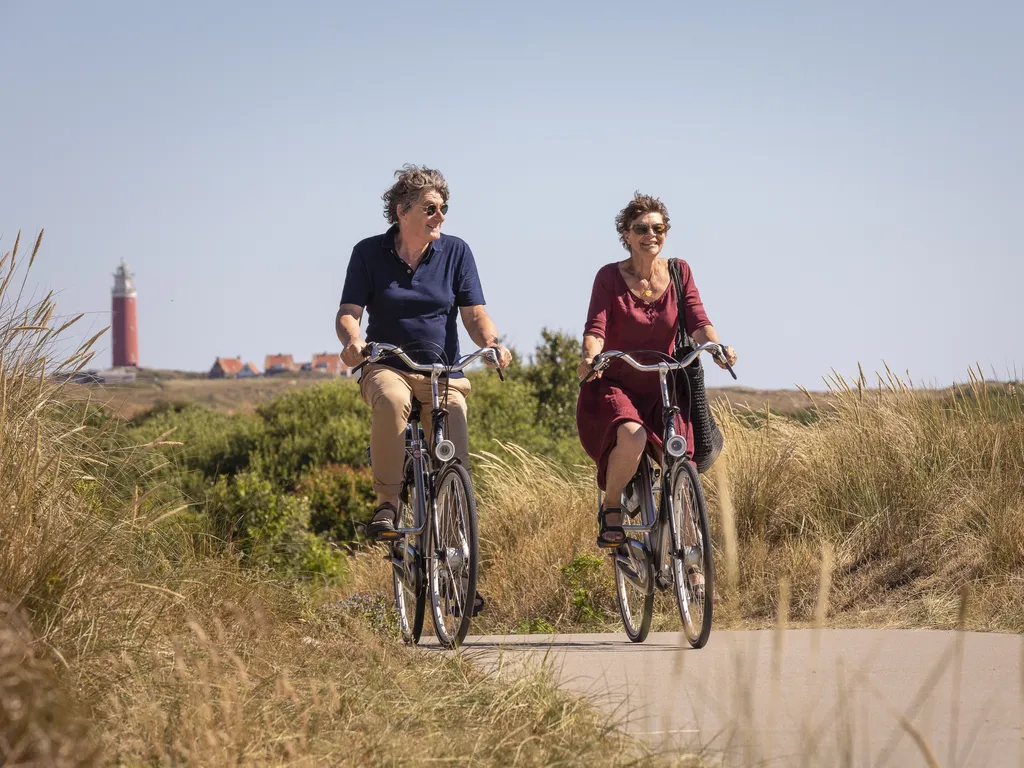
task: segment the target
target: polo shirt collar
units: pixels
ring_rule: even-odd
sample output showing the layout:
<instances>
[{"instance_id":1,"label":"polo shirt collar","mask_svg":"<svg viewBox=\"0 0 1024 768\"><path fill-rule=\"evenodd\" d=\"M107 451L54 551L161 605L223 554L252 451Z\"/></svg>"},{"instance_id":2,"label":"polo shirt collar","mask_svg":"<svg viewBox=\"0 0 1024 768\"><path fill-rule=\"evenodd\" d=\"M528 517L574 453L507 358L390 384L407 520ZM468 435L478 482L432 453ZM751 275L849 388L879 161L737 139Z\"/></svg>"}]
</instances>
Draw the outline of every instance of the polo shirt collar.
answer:
<instances>
[{"instance_id":1,"label":"polo shirt collar","mask_svg":"<svg viewBox=\"0 0 1024 768\"><path fill-rule=\"evenodd\" d=\"M382 248L385 252L389 253L396 259L404 264L399 256L395 247L395 241L399 228L399 224L393 224L383 236L382 244ZM420 264L424 264L428 262L435 252L434 243L429 243L426 252L420 262Z\"/></svg>"}]
</instances>

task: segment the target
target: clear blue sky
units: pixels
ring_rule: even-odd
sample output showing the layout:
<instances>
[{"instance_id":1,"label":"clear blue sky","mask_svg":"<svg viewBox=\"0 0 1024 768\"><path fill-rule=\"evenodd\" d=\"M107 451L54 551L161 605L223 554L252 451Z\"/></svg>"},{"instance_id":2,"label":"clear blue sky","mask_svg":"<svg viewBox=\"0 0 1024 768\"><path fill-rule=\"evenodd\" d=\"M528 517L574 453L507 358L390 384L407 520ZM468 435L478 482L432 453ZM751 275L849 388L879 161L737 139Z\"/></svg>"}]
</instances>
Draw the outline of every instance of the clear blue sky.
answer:
<instances>
[{"instance_id":1,"label":"clear blue sky","mask_svg":"<svg viewBox=\"0 0 1024 768\"><path fill-rule=\"evenodd\" d=\"M948 385L977 363L1003 377L1022 367L1020 299L1024 278L1024 7L1020 2L694 3L520 2L250 3L0 0L0 250L46 226L45 244L32 281L36 290L57 289L62 313L89 312L95 330L109 322L111 274L123 257L137 274L141 365L206 370L217 355L240 355L262 366L264 353L291 352L299 359L339 347L332 325L352 244L385 228L379 197L403 162L426 163L445 172L453 195L445 231L465 238L475 252L492 316L513 345L529 353L544 326L581 333L594 272L622 256L612 219L636 189L662 197L674 221L665 253L689 260L713 323L741 355L740 383L757 387L820 386L829 370L879 369L883 360L921 382ZM97 362L110 365L109 338Z\"/></svg>"}]
</instances>

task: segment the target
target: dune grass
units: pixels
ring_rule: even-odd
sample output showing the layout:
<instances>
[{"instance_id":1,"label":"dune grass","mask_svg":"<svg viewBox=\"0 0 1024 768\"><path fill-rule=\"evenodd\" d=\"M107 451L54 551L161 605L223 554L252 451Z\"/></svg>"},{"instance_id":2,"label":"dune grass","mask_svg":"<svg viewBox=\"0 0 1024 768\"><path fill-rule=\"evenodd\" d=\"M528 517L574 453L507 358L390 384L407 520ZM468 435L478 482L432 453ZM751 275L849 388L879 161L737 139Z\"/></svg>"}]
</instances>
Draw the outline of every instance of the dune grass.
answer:
<instances>
[{"instance_id":1,"label":"dune grass","mask_svg":"<svg viewBox=\"0 0 1024 768\"><path fill-rule=\"evenodd\" d=\"M86 367L92 356L90 339L66 359L54 359L54 350L77 318L59 318L53 296L28 298L24 282L42 238L22 265L19 242L0 259L0 499L0 750L3 765L386 765L411 764L550 765L571 764L618 765L646 758L646 748L616 730L590 705L560 692L543 668L510 683L487 676L458 656L409 650L396 639L390 608L373 600L338 602L337 595L249 566L229 546L215 540L175 490L158 484L161 437L144 446L129 443L113 421L49 374Z\"/></svg>"},{"instance_id":2,"label":"dune grass","mask_svg":"<svg viewBox=\"0 0 1024 768\"><path fill-rule=\"evenodd\" d=\"M786 580L791 597L789 620L795 627L812 624L818 597L822 551L832 551L829 626L953 628L957 625L961 590L969 586L974 596L965 623L971 629L1024 632L1024 397L1018 385L988 383L973 371L967 382L946 392L918 391L888 372L869 389L866 379L833 379L826 404L812 407L809 418L796 419L719 404L717 414L727 436L727 449L712 472L704 477L720 574L716 627L768 627L775 620L780 581ZM492 606L475 628L489 632L605 629L619 626L610 563L595 547L597 494L592 467L566 468L510 445L496 445L493 451L475 456L474 472L481 515L481 588ZM355 557L349 590L385 594L391 589L374 553ZM722 489L729 490L736 541L736 576L730 580L725 565ZM656 628L679 628L675 605L666 595L658 595Z\"/></svg>"}]
</instances>

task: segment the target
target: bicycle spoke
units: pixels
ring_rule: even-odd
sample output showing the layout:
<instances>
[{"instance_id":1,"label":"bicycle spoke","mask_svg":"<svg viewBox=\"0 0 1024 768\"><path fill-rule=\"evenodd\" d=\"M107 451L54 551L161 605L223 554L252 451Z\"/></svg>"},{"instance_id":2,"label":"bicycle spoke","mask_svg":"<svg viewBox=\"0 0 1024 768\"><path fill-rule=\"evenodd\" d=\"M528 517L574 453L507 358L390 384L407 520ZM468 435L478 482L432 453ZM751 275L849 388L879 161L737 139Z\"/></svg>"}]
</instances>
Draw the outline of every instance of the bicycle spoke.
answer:
<instances>
[{"instance_id":1,"label":"bicycle spoke","mask_svg":"<svg viewBox=\"0 0 1024 768\"><path fill-rule=\"evenodd\" d=\"M702 648L710 635L713 608L714 574L710 536L708 528L706 508L698 475L689 463L679 463L673 472L671 501L672 573L677 601L686 636L691 645Z\"/></svg>"},{"instance_id":2,"label":"bicycle spoke","mask_svg":"<svg viewBox=\"0 0 1024 768\"><path fill-rule=\"evenodd\" d=\"M431 561L431 596L434 619L435 633L442 644L451 647L458 645L467 634L475 600L477 561L476 510L468 474L461 465L450 465L443 473L438 484L435 527L436 534Z\"/></svg>"},{"instance_id":3,"label":"bicycle spoke","mask_svg":"<svg viewBox=\"0 0 1024 768\"><path fill-rule=\"evenodd\" d=\"M425 610L424 570L422 560L422 536L407 535L391 544L392 577L395 601L401 634L407 643L418 643L421 634ZM400 496L396 521L400 527L413 527L415 520L414 510L419 495L412 477L411 469L407 466L405 477L407 496L404 502Z\"/></svg>"}]
</instances>

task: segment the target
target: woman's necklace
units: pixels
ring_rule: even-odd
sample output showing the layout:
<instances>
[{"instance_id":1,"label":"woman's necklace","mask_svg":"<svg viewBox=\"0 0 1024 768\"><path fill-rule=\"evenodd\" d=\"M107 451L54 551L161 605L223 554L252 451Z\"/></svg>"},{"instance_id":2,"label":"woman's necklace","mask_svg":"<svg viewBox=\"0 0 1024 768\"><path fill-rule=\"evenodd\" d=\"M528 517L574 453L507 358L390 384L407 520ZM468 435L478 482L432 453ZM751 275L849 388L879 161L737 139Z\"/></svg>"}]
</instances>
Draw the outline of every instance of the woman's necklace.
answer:
<instances>
[{"instance_id":1,"label":"woman's necklace","mask_svg":"<svg viewBox=\"0 0 1024 768\"><path fill-rule=\"evenodd\" d=\"M651 297L653 292L652 286L653 280L657 270L657 261L652 262L651 273L648 278L643 278L634 267L631 258L625 268L627 272L638 280L640 293L645 297Z\"/></svg>"}]
</instances>

